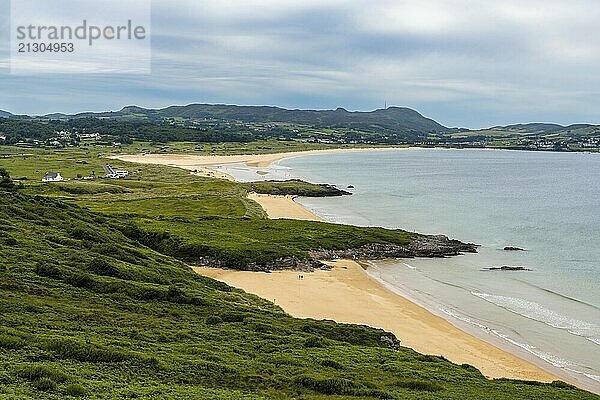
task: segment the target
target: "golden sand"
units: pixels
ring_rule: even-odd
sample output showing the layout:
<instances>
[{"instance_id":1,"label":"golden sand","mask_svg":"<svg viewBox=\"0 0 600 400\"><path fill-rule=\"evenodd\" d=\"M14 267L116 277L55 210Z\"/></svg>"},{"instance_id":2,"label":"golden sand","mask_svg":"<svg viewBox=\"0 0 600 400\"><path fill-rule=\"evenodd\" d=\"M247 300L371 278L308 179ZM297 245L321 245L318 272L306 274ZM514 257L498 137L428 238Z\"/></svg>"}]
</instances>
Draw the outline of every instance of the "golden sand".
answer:
<instances>
[{"instance_id":1,"label":"golden sand","mask_svg":"<svg viewBox=\"0 0 600 400\"><path fill-rule=\"evenodd\" d=\"M481 370L484 375L491 378L510 378L551 382L558 377L517 356L496 347L457 328L450 323L390 290L367 274L358 263L347 260L341 260L332 264L333 271L316 271L312 273L303 273L304 279L298 279L299 272L287 271L267 273L227 270L201 267L193 268L197 273L219 280L274 302L294 317L334 320L338 322L361 324L384 329L393 333L400 339L403 345L425 354L441 355L454 362L471 364ZM231 176L214 170L215 166L234 163L243 163L252 167L267 167L275 161L285 158L311 154L364 151L372 151L378 149L336 149L328 150L252 155L213 156L154 154L117 156L113 158L131 162L168 165L187 169L198 175L234 180ZM292 197L250 194L249 198L260 204L270 218L284 218L323 221L319 217L295 202Z\"/></svg>"},{"instance_id":2,"label":"golden sand","mask_svg":"<svg viewBox=\"0 0 600 400\"><path fill-rule=\"evenodd\" d=\"M403 345L425 354L441 355L454 362L471 364L480 369L485 376L492 378L508 378L545 381L552 381L559 378L516 356L495 347L458 329L445 320L389 290L368 275L360 265L353 261L342 260L329 264L334 267L332 271L316 271L312 273L301 273L305 278L300 280L298 271L286 271L267 273L227 270L199 267L193 269L198 273L221 281L274 302L294 317L332 320L342 323L362 324L384 329L395 334L401 341Z\"/></svg>"}]
</instances>

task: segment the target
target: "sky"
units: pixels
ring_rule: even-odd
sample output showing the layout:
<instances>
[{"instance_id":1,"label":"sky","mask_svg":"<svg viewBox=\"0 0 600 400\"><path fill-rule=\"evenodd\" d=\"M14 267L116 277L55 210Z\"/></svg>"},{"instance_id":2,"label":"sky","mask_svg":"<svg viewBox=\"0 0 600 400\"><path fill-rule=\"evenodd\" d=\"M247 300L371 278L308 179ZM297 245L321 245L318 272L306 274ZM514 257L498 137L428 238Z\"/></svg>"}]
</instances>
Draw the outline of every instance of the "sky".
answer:
<instances>
[{"instance_id":1,"label":"sky","mask_svg":"<svg viewBox=\"0 0 600 400\"><path fill-rule=\"evenodd\" d=\"M156 108L174 104L207 103L280 106L285 108L371 110L390 105L410 107L447 126L478 128L522 122L600 123L600 2L596 0L320 0L153 0L151 6L151 74L78 73L14 75L10 73L10 1L0 0L0 110L26 114L117 110L128 104Z\"/></svg>"}]
</instances>

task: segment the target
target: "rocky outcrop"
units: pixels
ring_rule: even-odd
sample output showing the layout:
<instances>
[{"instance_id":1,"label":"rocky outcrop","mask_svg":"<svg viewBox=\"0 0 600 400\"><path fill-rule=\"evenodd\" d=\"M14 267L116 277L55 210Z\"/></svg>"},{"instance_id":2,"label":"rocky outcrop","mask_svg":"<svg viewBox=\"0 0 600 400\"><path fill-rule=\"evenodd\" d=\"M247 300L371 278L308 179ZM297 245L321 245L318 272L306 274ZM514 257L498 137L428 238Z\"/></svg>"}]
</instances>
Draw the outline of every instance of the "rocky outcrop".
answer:
<instances>
[{"instance_id":1,"label":"rocky outcrop","mask_svg":"<svg viewBox=\"0 0 600 400\"><path fill-rule=\"evenodd\" d=\"M507 251L524 251L526 250L518 247L511 246L507 246L502 250Z\"/></svg>"},{"instance_id":2,"label":"rocky outcrop","mask_svg":"<svg viewBox=\"0 0 600 400\"><path fill-rule=\"evenodd\" d=\"M220 268L225 269L231 269L258 272L267 272L287 270L293 270L303 272L311 272L317 269L328 270L332 268L317 259L311 258L285 257L279 258L261 263L254 262L243 265L231 265L218 259L209 257L202 257L199 261L195 261L194 265Z\"/></svg>"},{"instance_id":3,"label":"rocky outcrop","mask_svg":"<svg viewBox=\"0 0 600 400\"><path fill-rule=\"evenodd\" d=\"M496 267L484 268L484 270L489 271L532 271L532 270L522 266L502 266L500 267Z\"/></svg>"},{"instance_id":4,"label":"rocky outcrop","mask_svg":"<svg viewBox=\"0 0 600 400\"><path fill-rule=\"evenodd\" d=\"M339 250L334 250L322 249L309 252L315 259L328 260L343 258L348 259L374 259L397 258L412 258L417 257L440 258L459 255L465 253L476 253L478 246L474 244L464 243L457 240L450 239L446 236L442 235L420 235L409 244L404 246L392 244L369 244L358 248Z\"/></svg>"},{"instance_id":5,"label":"rocky outcrop","mask_svg":"<svg viewBox=\"0 0 600 400\"><path fill-rule=\"evenodd\" d=\"M317 269L332 269L322 261L338 259L369 260L395 258L412 258L416 257L439 258L477 252L478 245L465 243L451 239L443 235L430 236L426 235L419 235L409 244L404 246L391 244L370 244L355 248L339 250L321 249L309 251L309 257L283 257L261 263L253 262L242 266L238 265L231 265L222 261L208 257L203 257L194 264L201 265L215 267L260 272L267 272L285 270L291 270L311 272Z\"/></svg>"},{"instance_id":6,"label":"rocky outcrop","mask_svg":"<svg viewBox=\"0 0 600 400\"><path fill-rule=\"evenodd\" d=\"M393 334L388 332L380 337L380 341L388 348L392 350L396 350L397 351L401 349L401 343L399 339Z\"/></svg>"}]
</instances>

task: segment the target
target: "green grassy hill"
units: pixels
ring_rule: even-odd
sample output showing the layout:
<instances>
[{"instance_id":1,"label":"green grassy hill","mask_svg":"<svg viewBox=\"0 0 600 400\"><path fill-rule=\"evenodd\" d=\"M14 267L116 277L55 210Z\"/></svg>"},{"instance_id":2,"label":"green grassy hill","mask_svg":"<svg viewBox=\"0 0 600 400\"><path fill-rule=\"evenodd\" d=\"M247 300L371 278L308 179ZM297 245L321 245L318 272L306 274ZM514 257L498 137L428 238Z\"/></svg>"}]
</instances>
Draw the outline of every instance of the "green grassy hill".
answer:
<instances>
[{"instance_id":1,"label":"green grassy hill","mask_svg":"<svg viewBox=\"0 0 600 400\"><path fill-rule=\"evenodd\" d=\"M52 399L79 398L106 399L420 399L598 399L593 395L562 383L546 384L505 380L486 380L473 366L453 364L439 357L422 355L400 346L391 333L366 327L291 318L272 303L210 279L198 276L184 263L168 255L168 244L151 249L130 229L187 232L186 238L206 245L210 238L190 233L216 224L211 232L225 236L229 242L249 246L266 244L294 226L293 234L280 238L282 246L303 252L306 246L339 246L356 241L411 240L401 231L363 230L335 225L267 221L257 205L244 199L245 188L232 183L200 179L173 168L143 166L128 180L92 182L76 181L47 185L27 180L23 188L0 187L0 399ZM0 166L12 169L17 177L36 169L36 156L0 159ZM100 161L83 153L56 159L46 154L42 158L46 165L77 160L93 164ZM246 232L252 225L261 232L251 244Z\"/></svg>"}]
</instances>

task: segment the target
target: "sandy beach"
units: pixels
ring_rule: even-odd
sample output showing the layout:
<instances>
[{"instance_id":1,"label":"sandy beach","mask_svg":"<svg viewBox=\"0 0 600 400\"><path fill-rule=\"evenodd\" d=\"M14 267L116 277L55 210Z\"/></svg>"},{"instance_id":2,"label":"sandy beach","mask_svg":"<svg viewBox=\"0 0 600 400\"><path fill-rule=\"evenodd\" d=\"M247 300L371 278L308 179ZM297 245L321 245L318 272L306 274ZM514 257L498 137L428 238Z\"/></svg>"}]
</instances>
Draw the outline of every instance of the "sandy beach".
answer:
<instances>
[{"instance_id":1,"label":"sandy beach","mask_svg":"<svg viewBox=\"0 0 600 400\"><path fill-rule=\"evenodd\" d=\"M501 377L552 382L558 378L526 361L495 347L460 330L442 318L438 317L421 307L390 291L366 274L362 266L353 261L342 260L331 264L335 268L331 271L316 271L312 273L303 273L304 279L300 280L298 272L290 271L266 273L226 270L200 267L194 269L197 273L219 280L274 302L292 316L300 318L328 319L343 323L363 324L384 329L393 333L400 339L403 345L422 353L441 355L458 364L467 363L478 367L485 376L492 378Z\"/></svg>"},{"instance_id":2,"label":"sandy beach","mask_svg":"<svg viewBox=\"0 0 600 400\"><path fill-rule=\"evenodd\" d=\"M456 363L465 363L473 365L489 378L509 378L549 382L560 378L521 358L500 349L459 329L447 321L388 289L365 272L364 267L353 261L341 260L330 264L333 271L318 271L308 274L304 273L304 279L300 280L296 271L262 273L199 267L193 269L198 273L219 280L274 302L292 316L300 318L328 319L344 323L362 324L384 329L393 333L400 339L403 345L425 354L441 355ZM116 156L115 159L132 162L174 166L190 170L194 174L233 180L233 177L214 170L214 166L242 163L252 167L266 167L280 159L311 154L365 151L378 150L372 149L343 149L252 155L214 156L153 154ZM248 197L260 204L270 219L284 218L323 221L319 216L295 202L292 196L275 196L251 193Z\"/></svg>"},{"instance_id":3,"label":"sandy beach","mask_svg":"<svg viewBox=\"0 0 600 400\"><path fill-rule=\"evenodd\" d=\"M307 220L314 221L322 221L324 220L301 205L295 202L293 196L276 196L263 194L249 193L248 198L255 201L260 204L267 214L269 218L274 219L282 219L280 218Z\"/></svg>"},{"instance_id":4,"label":"sandy beach","mask_svg":"<svg viewBox=\"0 0 600 400\"><path fill-rule=\"evenodd\" d=\"M130 162L145 164L153 164L173 166L185 169L192 171L195 175L230 180L235 180L232 176L215 169L218 166L228 164L244 164L250 167L268 167L274 162L286 158L316 154L348 153L377 151L384 150L395 150L399 151L409 149L409 147L373 147L369 148L358 148L336 149L315 150L266 154L230 155L217 155L213 156L203 155L177 154L147 154L125 155L114 156L109 158Z\"/></svg>"}]
</instances>

